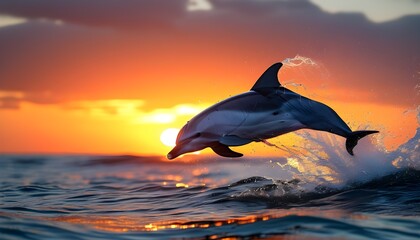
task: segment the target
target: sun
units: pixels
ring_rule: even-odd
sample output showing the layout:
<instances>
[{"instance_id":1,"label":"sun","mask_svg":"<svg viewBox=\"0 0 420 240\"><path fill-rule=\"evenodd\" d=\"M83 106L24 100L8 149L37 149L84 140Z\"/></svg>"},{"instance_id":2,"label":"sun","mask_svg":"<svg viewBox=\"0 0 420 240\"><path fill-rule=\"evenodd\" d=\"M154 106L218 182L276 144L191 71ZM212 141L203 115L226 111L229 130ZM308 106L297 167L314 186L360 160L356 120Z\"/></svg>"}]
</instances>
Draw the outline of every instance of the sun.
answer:
<instances>
[{"instance_id":1,"label":"sun","mask_svg":"<svg viewBox=\"0 0 420 240\"><path fill-rule=\"evenodd\" d=\"M166 129L161 133L160 138L161 142L166 146L170 147L174 147L176 144L176 140L179 130L180 129L174 128L169 128L167 129Z\"/></svg>"}]
</instances>

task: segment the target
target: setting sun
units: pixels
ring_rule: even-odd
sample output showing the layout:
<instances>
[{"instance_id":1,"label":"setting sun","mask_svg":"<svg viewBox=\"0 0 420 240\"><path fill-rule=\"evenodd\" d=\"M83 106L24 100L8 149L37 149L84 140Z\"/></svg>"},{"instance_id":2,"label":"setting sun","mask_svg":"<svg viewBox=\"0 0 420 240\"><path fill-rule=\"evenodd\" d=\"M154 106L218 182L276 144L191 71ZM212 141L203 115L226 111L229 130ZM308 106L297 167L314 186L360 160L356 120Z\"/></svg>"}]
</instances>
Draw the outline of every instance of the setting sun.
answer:
<instances>
[{"instance_id":1,"label":"setting sun","mask_svg":"<svg viewBox=\"0 0 420 240\"><path fill-rule=\"evenodd\" d=\"M169 128L165 130L164 130L160 136L160 139L162 143L166 146L170 147L174 147L176 144L176 140L179 130L180 129L174 128Z\"/></svg>"}]
</instances>

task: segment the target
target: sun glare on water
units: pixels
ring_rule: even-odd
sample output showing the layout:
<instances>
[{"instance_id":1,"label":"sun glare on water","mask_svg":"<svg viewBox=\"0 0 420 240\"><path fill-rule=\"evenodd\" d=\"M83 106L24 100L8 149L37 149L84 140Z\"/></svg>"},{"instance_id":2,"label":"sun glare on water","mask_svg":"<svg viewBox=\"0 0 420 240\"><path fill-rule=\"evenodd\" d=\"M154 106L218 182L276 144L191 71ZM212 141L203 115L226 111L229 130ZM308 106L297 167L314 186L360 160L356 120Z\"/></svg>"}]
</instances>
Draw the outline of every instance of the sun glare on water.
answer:
<instances>
[{"instance_id":1,"label":"sun glare on water","mask_svg":"<svg viewBox=\"0 0 420 240\"><path fill-rule=\"evenodd\" d=\"M168 128L161 133L160 138L161 142L166 146L170 147L174 147L176 144L176 140L179 130L180 129L174 128Z\"/></svg>"}]
</instances>

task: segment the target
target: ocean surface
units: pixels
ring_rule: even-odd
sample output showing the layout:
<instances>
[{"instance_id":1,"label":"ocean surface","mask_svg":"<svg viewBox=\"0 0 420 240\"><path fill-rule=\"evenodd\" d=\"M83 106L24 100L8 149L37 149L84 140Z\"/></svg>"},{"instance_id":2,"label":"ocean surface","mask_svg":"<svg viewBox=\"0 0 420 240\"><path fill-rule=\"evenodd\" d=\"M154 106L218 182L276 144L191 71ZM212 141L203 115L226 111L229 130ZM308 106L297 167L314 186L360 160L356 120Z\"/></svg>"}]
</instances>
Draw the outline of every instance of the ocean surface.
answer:
<instances>
[{"instance_id":1,"label":"ocean surface","mask_svg":"<svg viewBox=\"0 0 420 240\"><path fill-rule=\"evenodd\" d=\"M420 132L394 151L386 151L375 141L362 139L355 149L356 157L349 156L344 149L344 139L323 133L301 132L302 146L281 147L288 153L288 157L257 158L250 156L239 159L228 159L215 156L188 156L170 162L162 157L130 156L59 155L0 155L0 239L420 239Z\"/></svg>"}]
</instances>

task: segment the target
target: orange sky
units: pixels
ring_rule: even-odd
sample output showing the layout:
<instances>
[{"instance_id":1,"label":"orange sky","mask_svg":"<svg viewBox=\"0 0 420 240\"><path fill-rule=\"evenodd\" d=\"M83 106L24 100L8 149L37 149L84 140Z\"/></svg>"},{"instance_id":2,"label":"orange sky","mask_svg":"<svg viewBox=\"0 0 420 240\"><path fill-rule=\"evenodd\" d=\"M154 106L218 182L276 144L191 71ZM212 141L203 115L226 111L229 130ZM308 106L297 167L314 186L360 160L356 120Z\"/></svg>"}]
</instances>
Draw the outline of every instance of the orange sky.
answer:
<instances>
[{"instance_id":1,"label":"orange sky","mask_svg":"<svg viewBox=\"0 0 420 240\"><path fill-rule=\"evenodd\" d=\"M368 11L330 13L325 6L316 5L309 1L237 1L203 1L193 9L186 0L166 1L162 0L132 1L123 4L117 1L62 1L53 3L40 0L35 4L30 1L1 1L0 6L0 133L1 138L0 153L80 153L164 155L171 149L159 141L160 134L167 128L181 128L186 121L206 107L225 98L248 90L264 70L273 63L298 54L312 58L318 65L282 69L279 76L282 83L299 83L302 87L286 86L297 92L331 106L354 129L367 124L380 131L388 148L394 148L412 136L418 126L413 109L419 105L420 63L420 14L413 14L380 22L372 20ZM276 150L254 142L241 151L255 156L277 154ZM289 134L273 140L282 143L292 143L294 136Z\"/></svg>"}]
</instances>

